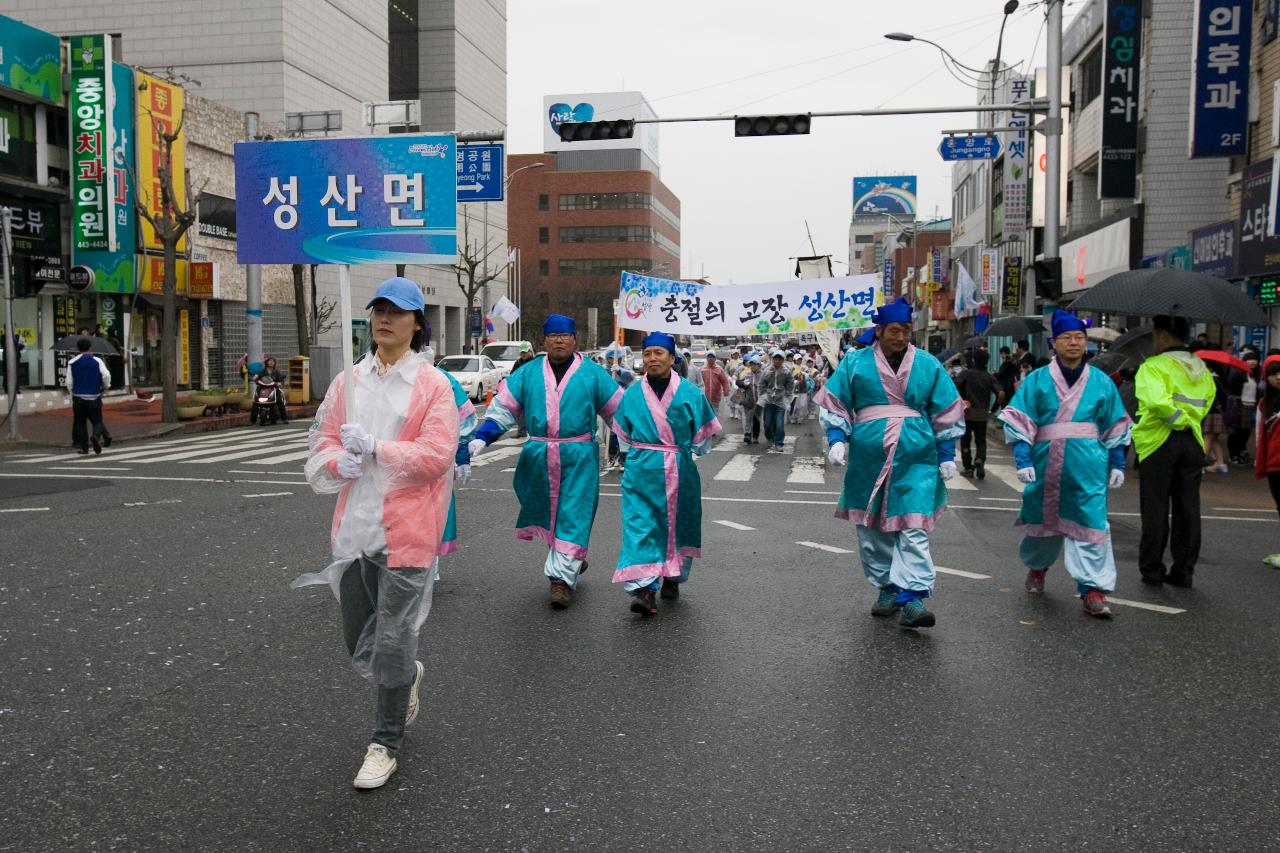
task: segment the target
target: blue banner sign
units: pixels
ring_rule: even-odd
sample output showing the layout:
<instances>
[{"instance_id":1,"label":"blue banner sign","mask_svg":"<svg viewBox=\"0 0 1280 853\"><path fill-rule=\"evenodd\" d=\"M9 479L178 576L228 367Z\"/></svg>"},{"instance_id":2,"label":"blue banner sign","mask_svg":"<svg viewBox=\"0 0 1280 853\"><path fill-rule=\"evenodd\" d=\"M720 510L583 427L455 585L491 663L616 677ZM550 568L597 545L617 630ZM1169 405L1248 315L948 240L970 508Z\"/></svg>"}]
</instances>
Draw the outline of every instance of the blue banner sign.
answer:
<instances>
[{"instance_id":1,"label":"blue banner sign","mask_svg":"<svg viewBox=\"0 0 1280 853\"><path fill-rule=\"evenodd\" d=\"M985 134L959 137L953 136L946 137L940 142L938 150L944 161L953 161L983 159L992 160L999 156L1001 145L999 138L994 135Z\"/></svg>"},{"instance_id":2,"label":"blue banner sign","mask_svg":"<svg viewBox=\"0 0 1280 853\"><path fill-rule=\"evenodd\" d=\"M883 279L882 284L883 292L886 303L896 298L896 291L894 261L892 257L885 257L883 269Z\"/></svg>"},{"instance_id":3,"label":"blue banner sign","mask_svg":"<svg viewBox=\"0 0 1280 853\"><path fill-rule=\"evenodd\" d=\"M1235 239L1237 222L1233 220L1226 220L1217 223L1192 230L1189 235L1189 243L1192 255L1190 268L1194 271L1206 273L1225 279L1233 278L1236 274L1235 257Z\"/></svg>"},{"instance_id":4,"label":"blue banner sign","mask_svg":"<svg viewBox=\"0 0 1280 853\"><path fill-rule=\"evenodd\" d=\"M1191 109L1190 158L1245 155L1249 92L1249 68L1252 33L1252 2L1248 0L1197 0L1192 53L1194 62L1191 92Z\"/></svg>"},{"instance_id":5,"label":"blue banner sign","mask_svg":"<svg viewBox=\"0 0 1280 853\"><path fill-rule=\"evenodd\" d=\"M454 264L457 258L456 210L457 188L457 158L455 136L397 134L383 137L247 142L235 144L237 251L239 263L365 264L372 263Z\"/></svg>"},{"instance_id":6,"label":"blue banner sign","mask_svg":"<svg viewBox=\"0 0 1280 853\"><path fill-rule=\"evenodd\" d=\"M482 143L457 145L457 199L458 203L473 202L503 201L505 193L505 143Z\"/></svg>"}]
</instances>

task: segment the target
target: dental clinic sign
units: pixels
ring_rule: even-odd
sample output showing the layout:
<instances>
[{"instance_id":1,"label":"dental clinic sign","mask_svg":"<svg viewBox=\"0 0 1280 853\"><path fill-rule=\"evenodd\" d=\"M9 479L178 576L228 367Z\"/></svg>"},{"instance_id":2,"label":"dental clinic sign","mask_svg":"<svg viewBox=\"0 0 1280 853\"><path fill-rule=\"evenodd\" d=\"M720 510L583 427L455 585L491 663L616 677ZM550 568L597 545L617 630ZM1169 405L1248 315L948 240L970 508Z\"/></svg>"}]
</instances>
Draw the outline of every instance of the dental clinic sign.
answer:
<instances>
[{"instance_id":1,"label":"dental clinic sign","mask_svg":"<svg viewBox=\"0 0 1280 853\"><path fill-rule=\"evenodd\" d=\"M111 66L111 39L103 33L70 37L71 97L70 107L73 251L115 251L113 134L112 125L113 100L109 77Z\"/></svg>"},{"instance_id":2,"label":"dental clinic sign","mask_svg":"<svg viewBox=\"0 0 1280 853\"><path fill-rule=\"evenodd\" d=\"M367 263L454 264L457 258L456 211L457 183L457 152L455 136L395 134L391 136L236 143L235 147L237 255L240 263L362 264Z\"/></svg>"}]
</instances>

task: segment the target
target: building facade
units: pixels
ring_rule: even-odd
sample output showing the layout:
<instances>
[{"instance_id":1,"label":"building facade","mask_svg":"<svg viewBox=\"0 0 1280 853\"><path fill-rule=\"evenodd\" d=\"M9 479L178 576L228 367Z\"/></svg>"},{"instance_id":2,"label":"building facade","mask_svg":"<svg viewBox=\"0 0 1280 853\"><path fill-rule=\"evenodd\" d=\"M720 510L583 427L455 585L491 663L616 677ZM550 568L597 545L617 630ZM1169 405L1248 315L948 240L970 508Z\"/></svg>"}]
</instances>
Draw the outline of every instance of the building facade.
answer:
<instances>
[{"instance_id":1,"label":"building facade","mask_svg":"<svg viewBox=\"0 0 1280 853\"><path fill-rule=\"evenodd\" d=\"M540 344L542 321L549 312L574 316L578 322L580 347L605 346L613 337L614 302L618 297L620 272L630 270L670 278L680 277L680 200L662 181L641 150L564 152L510 156L510 171L524 170L510 182L511 241L520 261L524 337ZM627 332L627 343L638 344L640 333Z\"/></svg>"}]
</instances>

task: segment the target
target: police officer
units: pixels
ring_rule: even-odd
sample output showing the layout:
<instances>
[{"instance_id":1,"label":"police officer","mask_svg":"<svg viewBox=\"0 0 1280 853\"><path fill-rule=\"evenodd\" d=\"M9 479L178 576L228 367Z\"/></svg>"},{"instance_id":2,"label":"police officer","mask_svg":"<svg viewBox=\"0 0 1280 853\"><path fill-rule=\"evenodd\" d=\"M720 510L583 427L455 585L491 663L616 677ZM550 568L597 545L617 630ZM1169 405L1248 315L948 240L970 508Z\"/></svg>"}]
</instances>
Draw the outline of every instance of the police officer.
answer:
<instances>
[{"instance_id":1,"label":"police officer","mask_svg":"<svg viewBox=\"0 0 1280 853\"><path fill-rule=\"evenodd\" d=\"M1137 425L1131 433L1140 465L1140 504L1142 525L1139 565L1143 583L1156 586L1166 583L1181 587L1190 587L1201 544L1200 498L1199 493L1205 456L1201 424L1213 402L1216 390L1213 376L1204 363L1187 349L1188 322L1181 317L1157 316L1154 320L1153 341L1156 355L1143 363L1135 376L1135 393L1139 404ZM1166 574L1163 556L1170 534L1170 511L1172 518L1171 566Z\"/></svg>"}]
</instances>

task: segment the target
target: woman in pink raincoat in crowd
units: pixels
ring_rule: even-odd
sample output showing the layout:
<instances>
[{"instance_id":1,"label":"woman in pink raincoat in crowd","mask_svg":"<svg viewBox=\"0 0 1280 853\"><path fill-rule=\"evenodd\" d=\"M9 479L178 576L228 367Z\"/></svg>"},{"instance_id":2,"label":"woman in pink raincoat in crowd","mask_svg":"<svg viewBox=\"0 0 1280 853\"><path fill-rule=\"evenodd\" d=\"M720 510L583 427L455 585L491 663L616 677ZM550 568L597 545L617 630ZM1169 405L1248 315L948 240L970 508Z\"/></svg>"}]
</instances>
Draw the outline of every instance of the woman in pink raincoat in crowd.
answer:
<instances>
[{"instance_id":1,"label":"woman in pink raincoat in crowd","mask_svg":"<svg viewBox=\"0 0 1280 853\"><path fill-rule=\"evenodd\" d=\"M419 628L429 612L433 587L430 568L439 548L448 515L460 421L450 382L438 369L414 354L423 346L424 302L420 287L405 278L392 278L381 284L370 304L373 347L354 367L355 421L344 423L346 389L342 373L333 380L311 428L306 477L316 493L339 493L331 530L333 563L321 572L300 576L293 587L328 583L340 603L345 640L357 671L379 686L374 733L353 786L364 789L381 787L392 775L406 725L416 719L423 665L416 661Z\"/></svg>"}]
</instances>

